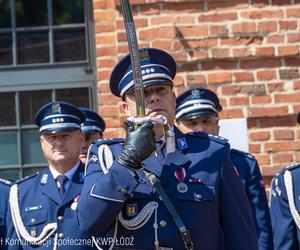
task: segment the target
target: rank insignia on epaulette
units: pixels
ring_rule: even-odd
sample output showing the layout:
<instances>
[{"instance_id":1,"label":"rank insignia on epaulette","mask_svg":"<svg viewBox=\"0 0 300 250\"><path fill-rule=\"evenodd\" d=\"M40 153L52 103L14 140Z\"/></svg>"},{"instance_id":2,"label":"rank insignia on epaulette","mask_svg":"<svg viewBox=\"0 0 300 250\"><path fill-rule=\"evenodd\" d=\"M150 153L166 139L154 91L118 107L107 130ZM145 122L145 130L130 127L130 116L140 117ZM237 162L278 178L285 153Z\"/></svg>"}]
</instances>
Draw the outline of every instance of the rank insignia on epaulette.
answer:
<instances>
[{"instance_id":1,"label":"rank insignia on epaulette","mask_svg":"<svg viewBox=\"0 0 300 250\"><path fill-rule=\"evenodd\" d=\"M178 138L177 140L178 146L180 150L186 149L188 147L186 142L185 138Z\"/></svg>"},{"instance_id":2,"label":"rank insignia on epaulette","mask_svg":"<svg viewBox=\"0 0 300 250\"><path fill-rule=\"evenodd\" d=\"M138 210L138 208L136 203L131 203L133 204L126 204L126 213L128 217L133 217L137 214Z\"/></svg>"}]
</instances>

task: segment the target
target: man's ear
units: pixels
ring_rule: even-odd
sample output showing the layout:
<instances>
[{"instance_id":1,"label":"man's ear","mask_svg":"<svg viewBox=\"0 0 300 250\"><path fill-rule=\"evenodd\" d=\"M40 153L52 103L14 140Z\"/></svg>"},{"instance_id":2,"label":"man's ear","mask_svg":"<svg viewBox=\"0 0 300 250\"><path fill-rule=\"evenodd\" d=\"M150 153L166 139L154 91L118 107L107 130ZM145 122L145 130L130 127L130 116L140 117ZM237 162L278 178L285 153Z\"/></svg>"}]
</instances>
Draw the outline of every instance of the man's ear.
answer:
<instances>
[{"instance_id":1,"label":"man's ear","mask_svg":"<svg viewBox=\"0 0 300 250\"><path fill-rule=\"evenodd\" d=\"M122 107L124 111L127 115L130 115L128 104L124 101L122 101Z\"/></svg>"}]
</instances>

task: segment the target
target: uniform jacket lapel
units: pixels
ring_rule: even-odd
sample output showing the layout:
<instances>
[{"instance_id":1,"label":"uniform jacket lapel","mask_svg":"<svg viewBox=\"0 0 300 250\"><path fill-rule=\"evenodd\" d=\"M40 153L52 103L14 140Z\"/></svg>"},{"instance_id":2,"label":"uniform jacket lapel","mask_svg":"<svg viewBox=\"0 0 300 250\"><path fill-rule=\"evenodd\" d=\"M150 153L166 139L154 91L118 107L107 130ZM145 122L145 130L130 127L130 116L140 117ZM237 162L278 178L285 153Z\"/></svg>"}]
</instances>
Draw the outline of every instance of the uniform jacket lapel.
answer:
<instances>
[{"instance_id":1,"label":"uniform jacket lapel","mask_svg":"<svg viewBox=\"0 0 300 250\"><path fill-rule=\"evenodd\" d=\"M45 183L44 184L41 179L40 183L41 187L41 192L52 200L56 203L59 204L61 203L61 199L57 185L54 179L52 174L49 169L49 168L46 169L41 172L42 179L43 177L43 176L47 175L47 179Z\"/></svg>"},{"instance_id":2,"label":"uniform jacket lapel","mask_svg":"<svg viewBox=\"0 0 300 250\"><path fill-rule=\"evenodd\" d=\"M68 189L67 189L62 201L62 206L68 203L72 200L79 194L80 194L82 188L83 182L82 175L83 177L84 166L81 162L78 168L72 178L71 183Z\"/></svg>"}]
</instances>

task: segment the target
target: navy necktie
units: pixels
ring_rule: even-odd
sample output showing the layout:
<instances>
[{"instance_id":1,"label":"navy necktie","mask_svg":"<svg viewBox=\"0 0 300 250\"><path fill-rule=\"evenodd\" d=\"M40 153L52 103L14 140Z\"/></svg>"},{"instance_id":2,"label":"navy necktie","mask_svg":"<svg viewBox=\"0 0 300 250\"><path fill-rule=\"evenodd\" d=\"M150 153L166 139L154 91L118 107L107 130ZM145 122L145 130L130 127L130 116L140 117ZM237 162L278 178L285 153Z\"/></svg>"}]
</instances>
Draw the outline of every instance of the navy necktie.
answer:
<instances>
[{"instance_id":1,"label":"navy necktie","mask_svg":"<svg viewBox=\"0 0 300 250\"><path fill-rule=\"evenodd\" d=\"M61 197L63 197L65 191L64 189L64 185L68 178L64 175L58 175L56 179L59 184L59 192Z\"/></svg>"}]
</instances>

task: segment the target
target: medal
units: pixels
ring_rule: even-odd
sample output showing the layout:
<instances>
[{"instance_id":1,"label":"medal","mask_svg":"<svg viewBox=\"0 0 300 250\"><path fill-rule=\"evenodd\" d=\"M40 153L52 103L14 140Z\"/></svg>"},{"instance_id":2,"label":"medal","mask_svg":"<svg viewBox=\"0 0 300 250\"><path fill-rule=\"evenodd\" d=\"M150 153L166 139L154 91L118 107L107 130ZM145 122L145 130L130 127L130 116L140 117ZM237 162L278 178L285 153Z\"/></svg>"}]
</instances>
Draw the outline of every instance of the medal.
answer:
<instances>
[{"instance_id":1,"label":"medal","mask_svg":"<svg viewBox=\"0 0 300 250\"><path fill-rule=\"evenodd\" d=\"M177 188L178 192L182 193L186 193L188 191L188 187L187 184L183 183L185 182L181 182L177 184Z\"/></svg>"},{"instance_id":2,"label":"medal","mask_svg":"<svg viewBox=\"0 0 300 250\"><path fill-rule=\"evenodd\" d=\"M177 187L178 192L182 193L186 193L188 190L188 185L185 183L184 182L186 175L185 169L181 167L179 171L177 169L174 174L175 174L175 178L177 179L178 183L176 187Z\"/></svg>"},{"instance_id":3,"label":"medal","mask_svg":"<svg viewBox=\"0 0 300 250\"><path fill-rule=\"evenodd\" d=\"M70 208L74 211L77 209L78 201L80 197L79 193L74 199L72 204L71 204Z\"/></svg>"}]
</instances>

